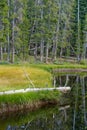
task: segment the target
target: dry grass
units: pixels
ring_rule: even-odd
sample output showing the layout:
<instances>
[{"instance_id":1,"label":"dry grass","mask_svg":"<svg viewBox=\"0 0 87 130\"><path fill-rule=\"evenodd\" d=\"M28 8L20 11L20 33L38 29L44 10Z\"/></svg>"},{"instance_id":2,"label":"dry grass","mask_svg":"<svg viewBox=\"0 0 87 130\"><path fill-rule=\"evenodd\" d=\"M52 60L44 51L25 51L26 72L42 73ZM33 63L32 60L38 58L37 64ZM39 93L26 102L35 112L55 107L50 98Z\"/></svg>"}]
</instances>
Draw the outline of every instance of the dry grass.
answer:
<instances>
[{"instance_id":1,"label":"dry grass","mask_svg":"<svg viewBox=\"0 0 87 130\"><path fill-rule=\"evenodd\" d=\"M30 64L32 65L28 64L23 64L25 65L0 65L0 91L11 90L20 89L24 88L33 87L33 85L32 84L33 83L35 87L40 87L38 88L43 87L41 88L46 87L52 87L52 76L50 72L53 68L58 68L56 69L63 68L68 68L72 69L79 68L87 69L87 65L70 64L57 65L51 64L36 64L38 65ZM32 83L31 82L32 80Z\"/></svg>"},{"instance_id":2,"label":"dry grass","mask_svg":"<svg viewBox=\"0 0 87 130\"><path fill-rule=\"evenodd\" d=\"M44 70L37 68L17 66L13 65L14 66L10 65L1 65L0 68L0 91L8 90L23 89L21 88L33 87L31 83L32 80L32 82L35 86L36 87L44 87L49 86L47 87L52 87L52 83L51 74L48 72Z\"/></svg>"}]
</instances>

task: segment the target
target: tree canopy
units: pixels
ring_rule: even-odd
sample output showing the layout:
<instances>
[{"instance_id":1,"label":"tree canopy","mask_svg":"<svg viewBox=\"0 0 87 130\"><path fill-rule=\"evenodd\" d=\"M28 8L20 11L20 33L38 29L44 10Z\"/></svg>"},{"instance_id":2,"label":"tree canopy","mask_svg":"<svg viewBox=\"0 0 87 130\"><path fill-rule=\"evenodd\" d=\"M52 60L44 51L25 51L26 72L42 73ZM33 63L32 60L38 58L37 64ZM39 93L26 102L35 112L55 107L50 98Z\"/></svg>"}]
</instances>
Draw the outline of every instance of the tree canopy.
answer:
<instances>
[{"instance_id":1,"label":"tree canopy","mask_svg":"<svg viewBox=\"0 0 87 130\"><path fill-rule=\"evenodd\" d=\"M42 62L48 62L49 58L50 58L54 61L59 57L65 56L65 57L69 56L70 57L72 56L77 58L85 55L84 52L84 43L86 43L87 27L87 0L24 0L4 0L0 2L0 60L2 60L10 62L15 62L17 58L22 58L22 60L27 60L29 56L34 56L36 61L39 59Z\"/></svg>"}]
</instances>

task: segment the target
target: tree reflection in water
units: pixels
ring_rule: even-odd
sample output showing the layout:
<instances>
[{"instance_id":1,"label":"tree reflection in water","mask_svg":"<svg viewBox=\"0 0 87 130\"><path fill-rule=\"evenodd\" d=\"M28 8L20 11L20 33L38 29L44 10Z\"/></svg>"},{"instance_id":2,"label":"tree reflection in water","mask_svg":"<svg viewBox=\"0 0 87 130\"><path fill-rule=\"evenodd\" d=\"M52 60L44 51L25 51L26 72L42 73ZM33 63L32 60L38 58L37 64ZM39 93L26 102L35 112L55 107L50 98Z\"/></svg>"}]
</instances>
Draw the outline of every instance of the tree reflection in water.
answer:
<instances>
[{"instance_id":1,"label":"tree reflection in water","mask_svg":"<svg viewBox=\"0 0 87 130\"><path fill-rule=\"evenodd\" d=\"M32 115L35 117L32 119L29 117L29 121L28 119L27 123L23 123L25 122L23 119L21 124L23 124L24 125L19 125L19 123L13 123L18 125L13 125L16 127L13 127L9 125L6 130L87 130L87 102L86 104L87 96L87 77L85 76L79 76L74 74L74 75L69 74L67 75L63 75L55 77L56 80L55 85L56 87L61 85L62 86L69 86L71 87L71 91L67 93L65 93L61 99L61 105L63 105L59 107L57 106L50 108L50 111L49 108L45 109L43 113L42 114L41 110L35 115L33 111ZM23 118L23 115L22 116Z\"/></svg>"}]
</instances>

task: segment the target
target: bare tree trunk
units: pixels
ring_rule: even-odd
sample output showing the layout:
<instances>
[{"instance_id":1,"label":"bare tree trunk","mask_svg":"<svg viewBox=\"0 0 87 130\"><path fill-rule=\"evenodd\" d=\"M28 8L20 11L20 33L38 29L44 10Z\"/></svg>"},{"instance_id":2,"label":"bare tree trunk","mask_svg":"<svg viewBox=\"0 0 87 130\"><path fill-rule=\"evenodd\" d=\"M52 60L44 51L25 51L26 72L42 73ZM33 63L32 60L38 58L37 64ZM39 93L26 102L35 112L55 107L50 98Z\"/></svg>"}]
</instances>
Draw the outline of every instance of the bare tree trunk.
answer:
<instances>
[{"instance_id":1,"label":"bare tree trunk","mask_svg":"<svg viewBox=\"0 0 87 130\"><path fill-rule=\"evenodd\" d=\"M44 48L44 41L42 39L40 47L40 61L43 62L43 58Z\"/></svg>"},{"instance_id":2,"label":"bare tree trunk","mask_svg":"<svg viewBox=\"0 0 87 130\"><path fill-rule=\"evenodd\" d=\"M47 42L46 49L46 63L48 63L48 59L49 49L49 44Z\"/></svg>"},{"instance_id":3,"label":"bare tree trunk","mask_svg":"<svg viewBox=\"0 0 87 130\"><path fill-rule=\"evenodd\" d=\"M78 42L77 55L77 61L80 62L80 15L79 17L80 11L80 1L78 0Z\"/></svg>"},{"instance_id":4,"label":"bare tree trunk","mask_svg":"<svg viewBox=\"0 0 87 130\"><path fill-rule=\"evenodd\" d=\"M66 81L64 87L67 87L69 80L69 75L67 73L66 77Z\"/></svg>"},{"instance_id":5,"label":"bare tree trunk","mask_svg":"<svg viewBox=\"0 0 87 130\"><path fill-rule=\"evenodd\" d=\"M59 86L62 86L62 78L63 77L59 76Z\"/></svg>"},{"instance_id":6,"label":"bare tree trunk","mask_svg":"<svg viewBox=\"0 0 87 130\"><path fill-rule=\"evenodd\" d=\"M59 8L59 17L57 22L56 31L56 36L54 37L53 44L53 59L55 62L57 54L57 50L58 38L59 28L60 16L60 7ZM61 3L59 3L60 5L59 6L61 6Z\"/></svg>"},{"instance_id":7,"label":"bare tree trunk","mask_svg":"<svg viewBox=\"0 0 87 130\"><path fill-rule=\"evenodd\" d=\"M35 59L36 61L37 59L37 44L36 42L35 47L34 53Z\"/></svg>"},{"instance_id":8,"label":"bare tree trunk","mask_svg":"<svg viewBox=\"0 0 87 130\"><path fill-rule=\"evenodd\" d=\"M53 54L53 61L57 60L56 59L57 51L57 43L54 39L53 41L53 52L52 50Z\"/></svg>"},{"instance_id":9,"label":"bare tree trunk","mask_svg":"<svg viewBox=\"0 0 87 130\"><path fill-rule=\"evenodd\" d=\"M0 60L3 60L3 54L2 43L0 46Z\"/></svg>"},{"instance_id":10,"label":"bare tree trunk","mask_svg":"<svg viewBox=\"0 0 87 130\"><path fill-rule=\"evenodd\" d=\"M53 79L53 85L55 89L56 86L56 80L55 75Z\"/></svg>"},{"instance_id":11,"label":"bare tree trunk","mask_svg":"<svg viewBox=\"0 0 87 130\"><path fill-rule=\"evenodd\" d=\"M62 59L63 48L61 46L60 56Z\"/></svg>"},{"instance_id":12,"label":"bare tree trunk","mask_svg":"<svg viewBox=\"0 0 87 130\"><path fill-rule=\"evenodd\" d=\"M10 42L9 38L10 40L9 35L9 24L8 27L8 34L7 38L8 42L8 51L7 60L9 63L10 59ZM8 10L8 21L9 19L9 8ZM10 5L9 0L8 1L8 8Z\"/></svg>"},{"instance_id":13,"label":"bare tree trunk","mask_svg":"<svg viewBox=\"0 0 87 130\"><path fill-rule=\"evenodd\" d=\"M41 32L41 37L40 50L40 61L43 62L43 58L44 46L43 33L43 29ZM43 22L43 8L41 8L41 22ZM43 3L43 0L41 0L40 6L41 5L42 7Z\"/></svg>"},{"instance_id":14,"label":"bare tree trunk","mask_svg":"<svg viewBox=\"0 0 87 130\"><path fill-rule=\"evenodd\" d=\"M13 17L12 28L12 63L14 63L14 56L15 52L14 43L14 19Z\"/></svg>"},{"instance_id":15,"label":"bare tree trunk","mask_svg":"<svg viewBox=\"0 0 87 130\"><path fill-rule=\"evenodd\" d=\"M15 50L14 43L14 31L15 21L13 20L15 20L14 16L13 16L12 25L12 57L11 62L14 63ZM15 13L15 2L14 0L13 6L14 10L13 8L13 14Z\"/></svg>"}]
</instances>

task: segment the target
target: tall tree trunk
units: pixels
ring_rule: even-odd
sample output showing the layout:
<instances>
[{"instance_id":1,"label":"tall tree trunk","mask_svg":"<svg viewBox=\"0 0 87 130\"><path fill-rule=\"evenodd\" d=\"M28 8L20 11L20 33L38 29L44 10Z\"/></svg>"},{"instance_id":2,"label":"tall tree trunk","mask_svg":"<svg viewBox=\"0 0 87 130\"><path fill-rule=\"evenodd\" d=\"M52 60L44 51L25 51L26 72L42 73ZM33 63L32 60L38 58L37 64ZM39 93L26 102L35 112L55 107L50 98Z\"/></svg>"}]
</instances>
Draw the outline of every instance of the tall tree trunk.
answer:
<instances>
[{"instance_id":1,"label":"tall tree trunk","mask_svg":"<svg viewBox=\"0 0 87 130\"><path fill-rule=\"evenodd\" d=\"M36 42L35 47L34 53L35 59L36 61L37 59L37 44Z\"/></svg>"},{"instance_id":2,"label":"tall tree trunk","mask_svg":"<svg viewBox=\"0 0 87 130\"><path fill-rule=\"evenodd\" d=\"M8 42L8 51L7 60L9 63L10 59L10 42L9 29L9 23L8 26L8 34L7 38ZM9 8L8 10L8 22L9 20ZM9 1L10 2L9 0L8 0L8 9L10 5Z\"/></svg>"},{"instance_id":3,"label":"tall tree trunk","mask_svg":"<svg viewBox=\"0 0 87 130\"><path fill-rule=\"evenodd\" d=\"M53 61L57 60L56 59L57 51L57 44L56 40L53 40L53 52L52 50L53 54Z\"/></svg>"},{"instance_id":4,"label":"tall tree trunk","mask_svg":"<svg viewBox=\"0 0 87 130\"><path fill-rule=\"evenodd\" d=\"M14 63L14 56L15 52L14 43L14 19L13 17L12 28L12 63Z\"/></svg>"},{"instance_id":5,"label":"tall tree trunk","mask_svg":"<svg viewBox=\"0 0 87 130\"><path fill-rule=\"evenodd\" d=\"M41 37L40 50L40 61L43 62L43 56L44 49L43 45L44 47L43 34L43 30L41 30ZM41 8L41 23L43 23L43 8ZM43 0L41 0L41 5L40 3L41 7L43 4ZM42 25L41 24L41 26L42 26Z\"/></svg>"},{"instance_id":6,"label":"tall tree trunk","mask_svg":"<svg viewBox=\"0 0 87 130\"><path fill-rule=\"evenodd\" d=\"M49 49L49 44L47 42L46 49L46 63L48 63L48 59Z\"/></svg>"},{"instance_id":7,"label":"tall tree trunk","mask_svg":"<svg viewBox=\"0 0 87 130\"><path fill-rule=\"evenodd\" d=\"M42 39L40 47L40 61L43 62L43 58L44 46L44 41Z\"/></svg>"},{"instance_id":8,"label":"tall tree trunk","mask_svg":"<svg viewBox=\"0 0 87 130\"><path fill-rule=\"evenodd\" d=\"M77 54L77 60L79 63L80 59L80 0L78 0L78 39L77 43L78 41Z\"/></svg>"},{"instance_id":9,"label":"tall tree trunk","mask_svg":"<svg viewBox=\"0 0 87 130\"><path fill-rule=\"evenodd\" d=\"M3 54L2 43L0 46L0 60L3 60Z\"/></svg>"},{"instance_id":10,"label":"tall tree trunk","mask_svg":"<svg viewBox=\"0 0 87 130\"><path fill-rule=\"evenodd\" d=\"M60 53L60 58L62 58L63 50L62 46L61 48Z\"/></svg>"},{"instance_id":11,"label":"tall tree trunk","mask_svg":"<svg viewBox=\"0 0 87 130\"><path fill-rule=\"evenodd\" d=\"M59 28L60 18L61 4L61 1L59 1L59 13L58 14L59 16L57 20L56 33L56 34L53 41L53 58L55 62L56 59L57 53L57 49L58 39Z\"/></svg>"},{"instance_id":12,"label":"tall tree trunk","mask_svg":"<svg viewBox=\"0 0 87 130\"><path fill-rule=\"evenodd\" d=\"M15 50L14 43L14 30L15 22L14 19L15 21L14 15L13 17L12 24L12 57L11 62L14 63ZM15 0L13 3L13 15L16 13L15 12Z\"/></svg>"}]
</instances>

